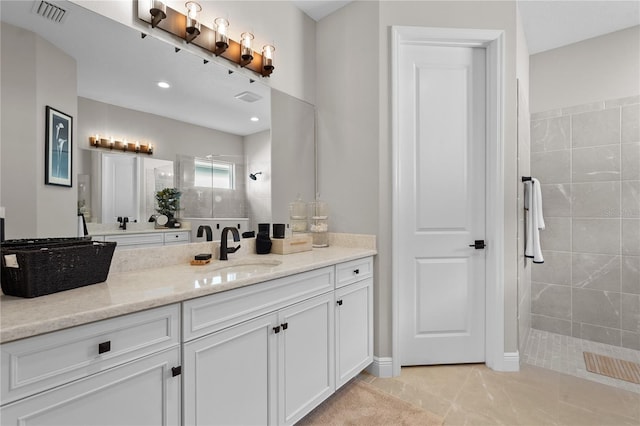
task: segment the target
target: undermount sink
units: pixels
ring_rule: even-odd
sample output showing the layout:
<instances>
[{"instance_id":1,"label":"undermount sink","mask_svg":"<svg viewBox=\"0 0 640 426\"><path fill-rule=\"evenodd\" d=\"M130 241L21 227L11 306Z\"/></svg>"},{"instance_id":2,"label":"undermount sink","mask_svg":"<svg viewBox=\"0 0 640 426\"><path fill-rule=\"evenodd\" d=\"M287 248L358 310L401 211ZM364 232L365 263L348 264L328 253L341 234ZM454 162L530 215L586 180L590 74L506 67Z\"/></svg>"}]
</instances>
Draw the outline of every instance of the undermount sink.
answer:
<instances>
[{"instance_id":1,"label":"undermount sink","mask_svg":"<svg viewBox=\"0 0 640 426\"><path fill-rule=\"evenodd\" d=\"M275 267L279 266L282 262L278 260L263 259L240 259L231 261L221 261L210 264L206 269L208 276L204 283L216 284L238 280L269 272Z\"/></svg>"}]
</instances>

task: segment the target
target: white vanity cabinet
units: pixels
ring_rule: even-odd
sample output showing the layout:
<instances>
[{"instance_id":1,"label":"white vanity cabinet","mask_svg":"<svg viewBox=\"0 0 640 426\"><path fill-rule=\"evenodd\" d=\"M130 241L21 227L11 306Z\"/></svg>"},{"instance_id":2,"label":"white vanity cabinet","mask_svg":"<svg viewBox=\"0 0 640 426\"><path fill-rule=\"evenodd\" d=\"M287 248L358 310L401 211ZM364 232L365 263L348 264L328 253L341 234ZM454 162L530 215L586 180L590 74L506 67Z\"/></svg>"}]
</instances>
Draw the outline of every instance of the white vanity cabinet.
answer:
<instances>
[{"instance_id":1,"label":"white vanity cabinet","mask_svg":"<svg viewBox=\"0 0 640 426\"><path fill-rule=\"evenodd\" d=\"M210 425L251 424L270 425L295 423L335 390L334 350L334 268L328 267L185 302L183 310L185 339L198 336L184 344L184 416L186 425L205 424Z\"/></svg>"},{"instance_id":2,"label":"white vanity cabinet","mask_svg":"<svg viewBox=\"0 0 640 426\"><path fill-rule=\"evenodd\" d=\"M339 388L357 375L373 361L373 259L370 257L349 262L342 263L336 266L335 316L336 358L336 388Z\"/></svg>"},{"instance_id":3,"label":"white vanity cabinet","mask_svg":"<svg viewBox=\"0 0 640 426\"><path fill-rule=\"evenodd\" d=\"M167 306L3 344L1 350L2 406L0 410L3 425L149 425L179 425L181 416L181 398L179 370L173 369L180 366L179 305Z\"/></svg>"},{"instance_id":4,"label":"white vanity cabinet","mask_svg":"<svg viewBox=\"0 0 640 426\"><path fill-rule=\"evenodd\" d=\"M138 248L159 247L164 245L185 244L190 243L190 231L177 231L138 233L125 233L128 231L124 231L120 234L97 235L92 236L92 240L99 241L117 242L117 248L123 249L124 248L133 249Z\"/></svg>"}]
</instances>

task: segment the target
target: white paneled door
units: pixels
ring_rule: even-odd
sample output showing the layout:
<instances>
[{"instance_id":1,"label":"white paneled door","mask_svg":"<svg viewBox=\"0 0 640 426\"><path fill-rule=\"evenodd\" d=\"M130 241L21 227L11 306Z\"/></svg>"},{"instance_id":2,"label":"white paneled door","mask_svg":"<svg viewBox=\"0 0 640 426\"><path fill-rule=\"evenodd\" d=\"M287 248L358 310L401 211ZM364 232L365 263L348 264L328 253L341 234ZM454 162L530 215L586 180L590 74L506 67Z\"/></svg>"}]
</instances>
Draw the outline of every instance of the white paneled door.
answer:
<instances>
[{"instance_id":1,"label":"white paneled door","mask_svg":"<svg viewBox=\"0 0 640 426\"><path fill-rule=\"evenodd\" d=\"M400 351L402 365L468 363L485 361L485 249L473 247L475 240L485 240L485 170L486 48L437 46L408 42L399 47L397 72L398 96L397 115L399 134L398 165L399 222L398 248Z\"/></svg>"}]
</instances>

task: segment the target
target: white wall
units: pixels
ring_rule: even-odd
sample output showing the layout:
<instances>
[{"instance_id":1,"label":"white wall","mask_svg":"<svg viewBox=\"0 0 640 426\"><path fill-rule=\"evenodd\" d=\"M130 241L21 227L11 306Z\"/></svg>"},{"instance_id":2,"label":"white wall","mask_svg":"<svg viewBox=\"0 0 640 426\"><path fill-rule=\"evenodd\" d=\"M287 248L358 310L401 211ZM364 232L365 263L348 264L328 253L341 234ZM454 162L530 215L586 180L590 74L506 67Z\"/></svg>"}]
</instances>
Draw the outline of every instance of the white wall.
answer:
<instances>
[{"instance_id":1,"label":"white wall","mask_svg":"<svg viewBox=\"0 0 640 426\"><path fill-rule=\"evenodd\" d=\"M7 24L1 24L1 102L2 106L1 117L1 180L2 184L0 204L6 208L6 237L10 239L77 235L77 183L75 177L77 166L77 98L76 63L74 59L48 42L32 33ZM45 185L45 129L47 105L73 117L72 172L72 187Z\"/></svg>"},{"instance_id":2,"label":"white wall","mask_svg":"<svg viewBox=\"0 0 640 426\"><path fill-rule=\"evenodd\" d=\"M267 43L273 43L276 49L274 58L275 70L270 78L263 79L264 83L274 88L311 103L315 103L315 22L289 1L201 1L205 13L214 18L220 16L228 18L230 25L229 29L231 38L238 41L241 32L250 31L255 35L254 46L258 48ZM86 0L72 0L77 4L131 27L149 32L151 26L137 19L137 10L130 1ZM178 44L171 35L161 30L153 30L154 37ZM231 63L223 59L209 55L207 59L218 62L227 67L234 67ZM184 9L184 0L167 2L177 10ZM197 48L180 44L183 49L197 51L202 54ZM245 72L254 78L255 74L238 68L236 72ZM206 17L202 22L207 23Z\"/></svg>"},{"instance_id":3,"label":"white wall","mask_svg":"<svg viewBox=\"0 0 640 426\"><path fill-rule=\"evenodd\" d=\"M505 352L517 351L516 301L517 275L516 238L517 230L516 193L517 189L516 110L516 15L514 2L389 1L385 2L354 2L317 23L318 67L317 71L319 170L319 186L324 198L331 203L338 199L340 212L331 219L333 230L376 233L379 253L376 259L375 308L375 355L382 357L391 356L391 197L392 193L390 119L390 25L494 29L505 30L505 97L504 101L505 223Z\"/></svg>"},{"instance_id":4,"label":"white wall","mask_svg":"<svg viewBox=\"0 0 640 426\"><path fill-rule=\"evenodd\" d=\"M530 61L531 83L531 112L534 113L611 99L621 98L640 94L640 25L630 28L544 52L532 55Z\"/></svg>"}]
</instances>

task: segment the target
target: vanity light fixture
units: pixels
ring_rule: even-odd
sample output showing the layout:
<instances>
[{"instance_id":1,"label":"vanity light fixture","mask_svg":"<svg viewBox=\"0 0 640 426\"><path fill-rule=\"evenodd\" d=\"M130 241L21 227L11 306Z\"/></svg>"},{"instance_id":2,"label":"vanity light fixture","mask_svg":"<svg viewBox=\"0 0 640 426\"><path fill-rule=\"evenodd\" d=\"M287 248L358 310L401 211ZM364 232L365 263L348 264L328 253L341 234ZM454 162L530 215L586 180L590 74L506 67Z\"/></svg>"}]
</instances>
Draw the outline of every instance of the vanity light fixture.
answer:
<instances>
[{"instance_id":1,"label":"vanity light fixture","mask_svg":"<svg viewBox=\"0 0 640 426\"><path fill-rule=\"evenodd\" d=\"M169 83L164 81L160 81L156 84L161 88L166 89L171 87Z\"/></svg>"},{"instance_id":2,"label":"vanity light fixture","mask_svg":"<svg viewBox=\"0 0 640 426\"><path fill-rule=\"evenodd\" d=\"M240 66L244 67L251 63L253 56L252 41L254 38L253 34L249 32L243 32L241 35L241 57Z\"/></svg>"},{"instance_id":3,"label":"vanity light fixture","mask_svg":"<svg viewBox=\"0 0 640 426\"><path fill-rule=\"evenodd\" d=\"M219 17L214 20L215 30L215 48L214 52L215 56L218 56L225 52L229 46L228 33L229 22L224 18Z\"/></svg>"},{"instance_id":4,"label":"vanity light fixture","mask_svg":"<svg viewBox=\"0 0 640 426\"><path fill-rule=\"evenodd\" d=\"M250 118L250 121L254 122L258 122L259 120L259 118L255 116L254 116Z\"/></svg>"},{"instance_id":5,"label":"vanity light fixture","mask_svg":"<svg viewBox=\"0 0 640 426\"><path fill-rule=\"evenodd\" d=\"M273 45L264 45L262 51L262 76L268 76L274 71L273 58L275 48Z\"/></svg>"},{"instance_id":6,"label":"vanity light fixture","mask_svg":"<svg viewBox=\"0 0 640 426\"><path fill-rule=\"evenodd\" d=\"M200 4L192 0L186 0L185 9L177 10L165 5L164 1L154 0L137 0L137 7L138 19L151 25L151 29L156 28L167 32L189 44L194 45L215 56L223 58L243 68L248 69L263 77L269 77L274 70L273 59L273 53L275 49L272 44L266 45L260 51L253 51L253 45L254 35L250 32L242 32L240 41L234 41L229 36L229 22L226 18L220 17L214 19L211 27L200 23L198 19L200 13L203 9ZM174 45L175 52L179 52L183 47ZM205 65L211 57L203 57ZM143 38L151 32L141 32ZM201 55L197 51L192 54Z\"/></svg>"},{"instance_id":7,"label":"vanity light fixture","mask_svg":"<svg viewBox=\"0 0 640 426\"><path fill-rule=\"evenodd\" d=\"M167 17L166 12L166 5L162 1L158 0L151 0L151 6L149 11L152 17L152 21L151 22L152 28L155 28L161 21Z\"/></svg>"},{"instance_id":8,"label":"vanity light fixture","mask_svg":"<svg viewBox=\"0 0 640 426\"><path fill-rule=\"evenodd\" d=\"M189 43L199 36L201 32L201 25L197 18L197 14L202 11L202 7L197 3L193 1L189 1L185 3L187 9L186 20L186 42Z\"/></svg>"},{"instance_id":9,"label":"vanity light fixture","mask_svg":"<svg viewBox=\"0 0 640 426\"><path fill-rule=\"evenodd\" d=\"M128 142L126 138L121 141L114 139L114 137L104 138L97 134L89 138L89 142L92 147L113 150L114 148L126 152L144 153L152 156L154 147L152 143L145 145L141 145L138 140L133 143Z\"/></svg>"}]
</instances>

